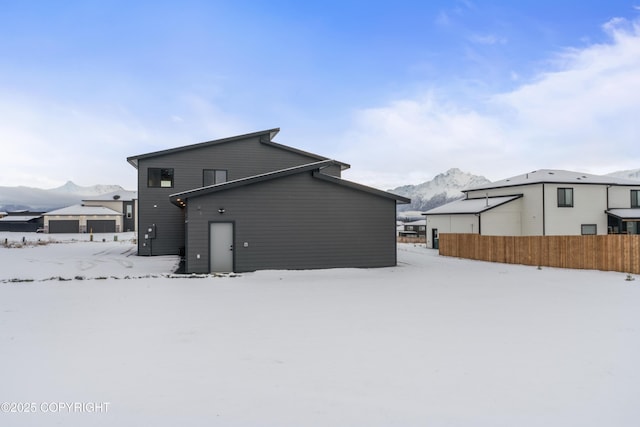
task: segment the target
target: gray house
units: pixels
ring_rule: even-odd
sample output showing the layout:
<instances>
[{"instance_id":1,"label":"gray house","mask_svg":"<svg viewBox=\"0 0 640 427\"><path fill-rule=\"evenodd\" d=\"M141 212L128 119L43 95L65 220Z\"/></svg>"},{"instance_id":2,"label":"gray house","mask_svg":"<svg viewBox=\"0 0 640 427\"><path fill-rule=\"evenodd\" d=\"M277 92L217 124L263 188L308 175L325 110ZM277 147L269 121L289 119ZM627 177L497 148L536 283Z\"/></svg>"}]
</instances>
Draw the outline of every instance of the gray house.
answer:
<instances>
[{"instance_id":1,"label":"gray house","mask_svg":"<svg viewBox=\"0 0 640 427\"><path fill-rule=\"evenodd\" d=\"M0 212L0 231L23 232L35 232L43 227L43 219L42 212L18 211L14 212Z\"/></svg>"},{"instance_id":2,"label":"gray house","mask_svg":"<svg viewBox=\"0 0 640 427\"><path fill-rule=\"evenodd\" d=\"M396 265L396 240L395 225L396 203L408 203L409 199L341 179L341 173L350 165L276 143L272 141L279 128L135 156L126 159L138 170L138 255L184 255L186 271L195 273L287 269L350 267L381 267Z\"/></svg>"}]
</instances>

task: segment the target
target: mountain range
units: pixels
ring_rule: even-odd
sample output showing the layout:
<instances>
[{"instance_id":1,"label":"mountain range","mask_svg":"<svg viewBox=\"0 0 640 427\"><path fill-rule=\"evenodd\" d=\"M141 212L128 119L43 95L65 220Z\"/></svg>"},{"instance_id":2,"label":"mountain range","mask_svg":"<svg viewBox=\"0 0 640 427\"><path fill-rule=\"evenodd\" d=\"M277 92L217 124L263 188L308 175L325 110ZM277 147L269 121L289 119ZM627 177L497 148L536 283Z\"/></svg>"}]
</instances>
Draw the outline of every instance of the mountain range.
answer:
<instances>
[{"instance_id":1,"label":"mountain range","mask_svg":"<svg viewBox=\"0 0 640 427\"><path fill-rule=\"evenodd\" d=\"M459 168L452 168L445 172L437 175L432 180L416 185L407 185L388 190L389 192L410 198L412 203L398 206L398 212L407 212L414 211L423 212L461 198L463 195L461 190L471 187L486 184L492 182L484 177L461 171Z\"/></svg>"},{"instance_id":2,"label":"mountain range","mask_svg":"<svg viewBox=\"0 0 640 427\"><path fill-rule=\"evenodd\" d=\"M452 168L445 172L437 175L432 180L416 185L407 185L388 190L389 192L411 198L411 203L404 205L398 205L398 216L411 219L422 218L419 213L459 199L463 197L462 190L476 186L486 184L492 182L484 177L461 171L460 169ZM614 172L606 175L608 176L629 179L640 180L640 169Z\"/></svg>"},{"instance_id":3,"label":"mountain range","mask_svg":"<svg viewBox=\"0 0 640 427\"><path fill-rule=\"evenodd\" d=\"M0 187L0 211L8 212L24 210L36 211L40 211L44 212L80 203L83 199L116 191L123 191L124 189L118 185L97 185L85 187L76 185L74 182L69 181L60 187L49 189L42 189L22 186L14 187Z\"/></svg>"},{"instance_id":4,"label":"mountain range","mask_svg":"<svg viewBox=\"0 0 640 427\"><path fill-rule=\"evenodd\" d=\"M606 175L608 176L616 177L620 178L631 179L640 180L640 169L636 169L634 170L628 170L610 173Z\"/></svg>"},{"instance_id":5,"label":"mountain range","mask_svg":"<svg viewBox=\"0 0 640 427\"><path fill-rule=\"evenodd\" d=\"M419 213L445 204L463 197L462 190L492 182L484 177L465 172L457 168L452 168L447 171L437 175L431 180L415 185L404 185L387 191L410 198L412 203L404 205L398 205L399 216L412 216L421 217ZM0 187L0 211L10 212L20 210L47 211L80 203L84 199L116 191L125 191L120 185L97 185L85 187L79 186L69 181L62 186L51 189L41 189L21 186L17 187ZM612 172L608 176L630 179L640 180L640 169Z\"/></svg>"}]
</instances>

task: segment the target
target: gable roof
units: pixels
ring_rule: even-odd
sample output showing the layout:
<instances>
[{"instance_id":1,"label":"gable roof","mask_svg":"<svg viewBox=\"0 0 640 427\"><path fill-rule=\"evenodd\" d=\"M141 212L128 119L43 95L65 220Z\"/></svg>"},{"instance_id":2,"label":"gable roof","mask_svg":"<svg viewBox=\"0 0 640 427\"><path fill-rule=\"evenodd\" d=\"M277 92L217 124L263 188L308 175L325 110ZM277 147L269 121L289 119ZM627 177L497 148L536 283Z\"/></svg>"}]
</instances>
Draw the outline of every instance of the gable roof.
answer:
<instances>
[{"instance_id":1,"label":"gable roof","mask_svg":"<svg viewBox=\"0 0 640 427\"><path fill-rule=\"evenodd\" d=\"M434 208L422 214L423 215L439 215L462 214L476 214L484 212L522 197L520 193L519 195L492 197L484 198L462 199Z\"/></svg>"},{"instance_id":2,"label":"gable roof","mask_svg":"<svg viewBox=\"0 0 640 427\"><path fill-rule=\"evenodd\" d=\"M330 166L340 165L340 162L333 160L322 160L322 161L310 163L239 179L181 192L173 194L169 196L171 203L184 208L186 199L211 194L217 192L283 177L306 172L314 172L312 177L332 182L336 184L383 197L395 200L401 203L410 203L410 199L384 191L369 187L322 173L321 170Z\"/></svg>"},{"instance_id":3,"label":"gable roof","mask_svg":"<svg viewBox=\"0 0 640 427\"><path fill-rule=\"evenodd\" d=\"M318 161L329 160L327 157L322 156L271 141L280 130L280 127L266 130L245 134L219 139L179 147L133 156L127 158L128 162L137 169L139 160L164 155L187 151L231 142L243 140L255 137L259 137L260 142L274 147L317 159ZM345 163L336 161L336 164L340 166L342 171L351 167Z\"/></svg>"},{"instance_id":4,"label":"gable roof","mask_svg":"<svg viewBox=\"0 0 640 427\"><path fill-rule=\"evenodd\" d=\"M41 215L34 216L34 215L28 216L30 215L14 215L12 216L4 216L0 218L0 222L5 222L9 223L16 222L28 222L37 219L41 217Z\"/></svg>"},{"instance_id":5,"label":"gable roof","mask_svg":"<svg viewBox=\"0 0 640 427\"><path fill-rule=\"evenodd\" d=\"M421 220L417 220L403 223L404 226L415 226L426 225L426 219L419 219Z\"/></svg>"},{"instance_id":6,"label":"gable roof","mask_svg":"<svg viewBox=\"0 0 640 427\"><path fill-rule=\"evenodd\" d=\"M137 191L121 190L95 196L89 196L84 198L83 201L132 201L137 199Z\"/></svg>"},{"instance_id":7,"label":"gable roof","mask_svg":"<svg viewBox=\"0 0 640 427\"><path fill-rule=\"evenodd\" d=\"M462 190L464 192L518 186L545 183L576 184L596 184L607 185L640 186L640 181L613 177L589 174L563 170L542 169L486 184Z\"/></svg>"},{"instance_id":8,"label":"gable roof","mask_svg":"<svg viewBox=\"0 0 640 427\"><path fill-rule=\"evenodd\" d=\"M48 216L53 215L58 215L63 216L67 215L71 216L84 215L117 215L122 216L123 214L114 210L101 206L93 206L75 205L51 211L44 214Z\"/></svg>"}]
</instances>

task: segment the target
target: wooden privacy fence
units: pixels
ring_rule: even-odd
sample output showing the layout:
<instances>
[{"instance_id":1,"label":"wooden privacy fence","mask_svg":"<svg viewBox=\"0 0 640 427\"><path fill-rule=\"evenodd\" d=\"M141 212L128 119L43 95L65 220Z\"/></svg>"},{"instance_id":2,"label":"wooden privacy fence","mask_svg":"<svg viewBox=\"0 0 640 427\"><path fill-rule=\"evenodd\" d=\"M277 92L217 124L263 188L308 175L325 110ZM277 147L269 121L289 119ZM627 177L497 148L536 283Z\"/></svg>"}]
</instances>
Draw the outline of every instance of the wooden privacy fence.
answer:
<instances>
[{"instance_id":1,"label":"wooden privacy fence","mask_svg":"<svg viewBox=\"0 0 640 427\"><path fill-rule=\"evenodd\" d=\"M605 235L573 236L484 236L476 234L464 234L442 233L439 240L439 251L440 255L495 262L564 268L605 270L636 274L640 274L640 235Z\"/></svg>"},{"instance_id":2,"label":"wooden privacy fence","mask_svg":"<svg viewBox=\"0 0 640 427\"><path fill-rule=\"evenodd\" d=\"M397 238L397 242L400 243L420 243L425 244L425 237L414 237L402 236L398 236Z\"/></svg>"}]
</instances>

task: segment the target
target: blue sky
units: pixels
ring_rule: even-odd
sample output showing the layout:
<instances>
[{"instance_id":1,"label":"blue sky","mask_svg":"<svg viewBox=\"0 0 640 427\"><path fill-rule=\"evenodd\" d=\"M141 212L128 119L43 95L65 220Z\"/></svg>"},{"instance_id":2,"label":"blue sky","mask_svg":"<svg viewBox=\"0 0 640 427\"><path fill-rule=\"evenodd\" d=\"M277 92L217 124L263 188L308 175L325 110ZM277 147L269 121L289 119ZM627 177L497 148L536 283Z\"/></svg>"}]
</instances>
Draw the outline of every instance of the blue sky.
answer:
<instances>
[{"instance_id":1,"label":"blue sky","mask_svg":"<svg viewBox=\"0 0 640 427\"><path fill-rule=\"evenodd\" d=\"M60 1L0 2L0 137L2 141L0 185L53 188L71 179L79 185L116 184L135 190L137 173L126 161L127 156L277 127L282 129L275 141L341 160L353 166L343 177L382 189L423 182L453 166L495 180L541 168L566 169L599 174L640 167L639 137L640 85L640 0L632 1L319 1Z\"/></svg>"}]
</instances>

